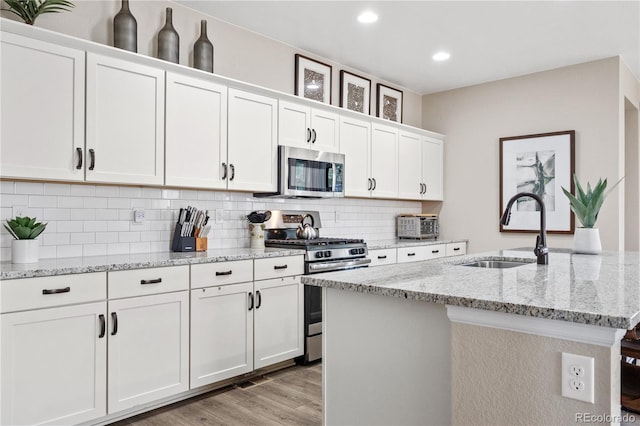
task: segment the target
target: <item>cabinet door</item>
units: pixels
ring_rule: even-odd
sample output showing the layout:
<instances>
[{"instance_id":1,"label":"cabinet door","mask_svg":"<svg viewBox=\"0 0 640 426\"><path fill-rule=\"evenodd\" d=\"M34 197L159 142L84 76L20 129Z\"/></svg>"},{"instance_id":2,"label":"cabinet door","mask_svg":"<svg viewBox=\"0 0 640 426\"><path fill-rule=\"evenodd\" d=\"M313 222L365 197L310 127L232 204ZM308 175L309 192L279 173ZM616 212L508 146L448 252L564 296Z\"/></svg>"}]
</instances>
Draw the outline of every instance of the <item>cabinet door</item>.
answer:
<instances>
[{"instance_id":1,"label":"cabinet door","mask_svg":"<svg viewBox=\"0 0 640 426\"><path fill-rule=\"evenodd\" d=\"M145 184L163 184L164 178L164 70L94 54L87 53L87 103L86 107L87 145L86 161L88 181L118 183Z\"/></svg>"},{"instance_id":2,"label":"cabinet door","mask_svg":"<svg viewBox=\"0 0 640 426\"><path fill-rule=\"evenodd\" d=\"M276 191L277 183L276 171L277 167L277 103L275 99L229 88L228 113L228 154L229 166L228 189L265 192Z\"/></svg>"},{"instance_id":3,"label":"cabinet door","mask_svg":"<svg viewBox=\"0 0 640 426\"><path fill-rule=\"evenodd\" d=\"M191 389L243 374L253 370L253 309L255 305L253 293L253 283L244 283L204 288L191 291Z\"/></svg>"},{"instance_id":4,"label":"cabinet door","mask_svg":"<svg viewBox=\"0 0 640 426\"><path fill-rule=\"evenodd\" d=\"M371 260L370 267L379 266L391 264L395 264L397 260L397 254L395 248L391 248L389 249L379 249L369 250L368 253L369 257Z\"/></svg>"},{"instance_id":5,"label":"cabinet door","mask_svg":"<svg viewBox=\"0 0 640 426\"><path fill-rule=\"evenodd\" d=\"M344 186L345 192L345 196L354 197L369 197L371 184L370 177L371 133L371 127L370 122L349 118L351 117L340 117L340 133L339 152L345 155Z\"/></svg>"},{"instance_id":6,"label":"cabinet door","mask_svg":"<svg viewBox=\"0 0 640 426\"><path fill-rule=\"evenodd\" d=\"M258 369L272 364L290 359L303 354L304 349L303 336L303 287L298 276L260 281L254 282L256 304L254 315L254 368Z\"/></svg>"},{"instance_id":7,"label":"cabinet door","mask_svg":"<svg viewBox=\"0 0 640 426\"><path fill-rule=\"evenodd\" d=\"M108 331L109 335L108 358L108 412L112 413L176 394L189 389L189 297L187 291L173 293L138 297L109 302Z\"/></svg>"},{"instance_id":8,"label":"cabinet door","mask_svg":"<svg viewBox=\"0 0 640 426\"><path fill-rule=\"evenodd\" d=\"M337 152L339 144L339 115L335 113L318 109L311 109L311 149L326 152Z\"/></svg>"},{"instance_id":9,"label":"cabinet door","mask_svg":"<svg viewBox=\"0 0 640 426\"><path fill-rule=\"evenodd\" d=\"M422 183L422 137L418 134L406 132L399 132L398 159L398 164L401 165L398 169L398 197L404 199L422 199L423 188Z\"/></svg>"},{"instance_id":10,"label":"cabinet door","mask_svg":"<svg viewBox=\"0 0 640 426\"><path fill-rule=\"evenodd\" d=\"M422 154L423 172L423 181L426 186L426 192L422 197L427 200L443 200L443 141L434 138L424 137Z\"/></svg>"},{"instance_id":11,"label":"cabinet door","mask_svg":"<svg viewBox=\"0 0 640 426\"><path fill-rule=\"evenodd\" d=\"M378 124L372 124L371 163L371 176L374 181L372 196L378 198L397 198L398 194L398 186L397 182L398 174L398 130L392 127Z\"/></svg>"},{"instance_id":12,"label":"cabinet door","mask_svg":"<svg viewBox=\"0 0 640 426\"><path fill-rule=\"evenodd\" d=\"M106 415L106 336L100 337L106 306L105 302L71 306L0 315L0 344L0 371L1 383L0 424L7 425L40 424L75 424L84 422Z\"/></svg>"},{"instance_id":13,"label":"cabinet door","mask_svg":"<svg viewBox=\"0 0 640 426\"><path fill-rule=\"evenodd\" d=\"M226 188L226 179L222 179L224 171L223 165L227 160L227 87L221 85L168 72L166 84L166 138L165 142L166 158L165 181L166 185L222 189Z\"/></svg>"},{"instance_id":14,"label":"cabinet door","mask_svg":"<svg viewBox=\"0 0 640 426\"><path fill-rule=\"evenodd\" d=\"M311 109L305 106L281 100L278 103L278 144L281 145L305 148L310 148L311 134Z\"/></svg>"},{"instance_id":15,"label":"cabinet door","mask_svg":"<svg viewBox=\"0 0 640 426\"><path fill-rule=\"evenodd\" d=\"M0 169L2 177L75 180L84 180L84 170L82 166L84 145L84 52L3 32L0 44L0 72L1 84Z\"/></svg>"}]
</instances>

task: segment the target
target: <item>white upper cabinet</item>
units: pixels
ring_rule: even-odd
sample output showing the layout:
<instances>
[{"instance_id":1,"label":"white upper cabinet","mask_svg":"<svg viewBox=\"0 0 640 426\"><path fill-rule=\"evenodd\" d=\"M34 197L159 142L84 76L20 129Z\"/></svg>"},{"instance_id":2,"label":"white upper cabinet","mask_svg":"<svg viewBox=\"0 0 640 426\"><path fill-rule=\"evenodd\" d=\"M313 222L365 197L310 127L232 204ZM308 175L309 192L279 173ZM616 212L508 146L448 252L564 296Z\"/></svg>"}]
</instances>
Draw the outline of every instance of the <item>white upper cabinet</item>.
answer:
<instances>
[{"instance_id":1,"label":"white upper cabinet","mask_svg":"<svg viewBox=\"0 0 640 426\"><path fill-rule=\"evenodd\" d=\"M165 180L166 185L219 189L226 188L223 165L227 160L227 87L204 80L184 76L175 73L167 72L166 81L166 132L165 147L166 157Z\"/></svg>"},{"instance_id":2,"label":"white upper cabinet","mask_svg":"<svg viewBox=\"0 0 640 426\"><path fill-rule=\"evenodd\" d=\"M424 191L422 179L422 136L418 134L402 131L399 134L398 158L400 167L398 169L398 198L420 200Z\"/></svg>"},{"instance_id":3,"label":"white upper cabinet","mask_svg":"<svg viewBox=\"0 0 640 426\"><path fill-rule=\"evenodd\" d=\"M262 192L269 192L276 191L277 183L277 120L278 108L276 99L239 90L230 88L228 92L228 163L222 166L227 170L226 174L228 181L228 189Z\"/></svg>"},{"instance_id":4,"label":"white upper cabinet","mask_svg":"<svg viewBox=\"0 0 640 426\"><path fill-rule=\"evenodd\" d=\"M425 187L425 191L423 195L423 199L428 200L443 200L444 193L443 186L443 170L444 166L443 149L443 140L425 136L423 139L422 154L423 180Z\"/></svg>"},{"instance_id":5,"label":"white upper cabinet","mask_svg":"<svg viewBox=\"0 0 640 426\"><path fill-rule=\"evenodd\" d=\"M71 180L83 181L84 177L83 157L84 151L84 110L85 52L4 32L0 40L1 116L0 174L5 177Z\"/></svg>"},{"instance_id":6,"label":"white upper cabinet","mask_svg":"<svg viewBox=\"0 0 640 426\"><path fill-rule=\"evenodd\" d=\"M376 198L398 198L398 129L390 126L372 123L371 152L371 164L372 196Z\"/></svg>"},{"instance_id":7,"label":"white upper cabinet","mask_svg":"<svg viewBox=\"0 0 640 426\"><path fill-rule=\"evenodd\" d=\"M344 184L345 196L352 197L370 197L370 192L372 184L370 168L371 138L371 125L369 121L360 120L342 116L340 119L340 153L345 154L345 180Z\"/></svg>"},{"instance_id":8,"label":"white upper cabinet","mask_svg":"<svg viewBox=\"0 0 640 426\"><path fill-rule=\"evenodd\" d=\"M292 146L327 152L335 152L338 150L339 130L339 114L324 109L314 108L295 103L279 100L279 115L278 121L279 127L279 134L278 139L279 145Z\"/></svg>"},{"instance_id":9,"label":"white upper cabinet","mask_svg":"<svg viewBox=\"0 0 640 426\"><path fill-rule=\"evenodd\" d=\"M164 184L164 70L96 54L87 53L87 93L86 100L87 151L86 155L87 167L86 181L134 184Z\"/></svg>"}]
</instances>

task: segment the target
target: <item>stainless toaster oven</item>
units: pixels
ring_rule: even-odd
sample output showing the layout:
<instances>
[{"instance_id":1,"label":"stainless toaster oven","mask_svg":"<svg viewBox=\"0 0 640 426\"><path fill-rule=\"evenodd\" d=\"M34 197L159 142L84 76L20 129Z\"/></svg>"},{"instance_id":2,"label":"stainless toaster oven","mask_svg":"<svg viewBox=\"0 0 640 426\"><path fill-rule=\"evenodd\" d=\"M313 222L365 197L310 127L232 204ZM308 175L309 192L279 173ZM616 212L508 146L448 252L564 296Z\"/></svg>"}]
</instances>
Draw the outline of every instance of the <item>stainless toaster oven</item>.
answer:
<instances>
[{"instance_id":1,"label":"stainless toaster oven","mask_svg":"<svg viewBox=\"0 0 640 426\"><path fill-rule=\"evenodd\" d=\"M437 215L433 214L414 214L410 215L399 215L397 218L397 235L398 239L437 239L439 235L439 225Z\"/></svg>"}]
</instances>

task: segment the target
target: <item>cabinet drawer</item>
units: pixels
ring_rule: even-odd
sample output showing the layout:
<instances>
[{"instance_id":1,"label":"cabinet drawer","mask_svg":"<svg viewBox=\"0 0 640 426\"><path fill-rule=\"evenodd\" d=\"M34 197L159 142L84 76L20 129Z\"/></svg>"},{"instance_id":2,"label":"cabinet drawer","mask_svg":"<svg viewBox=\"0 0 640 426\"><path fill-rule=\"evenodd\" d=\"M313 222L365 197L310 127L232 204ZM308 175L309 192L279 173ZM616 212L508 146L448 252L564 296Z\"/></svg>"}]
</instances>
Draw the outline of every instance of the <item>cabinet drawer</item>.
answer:
<instances>
[{"instance_id":1,"label":"cabinet drawer","mask_svg":"<svg viewBox=\"0 0 640 426\"><path fill-rule=\"evenodd\" d=\"M132 270L108 272L108 295L109 299L113 299L185 290L189 289L189 265L171 267L151 268Z\"/></svg>"},{"instance_id":2,"label":"cabinet drawer","mask_svg":"<svg viewBox=\"0 0 640 426\"><path fill-rule=\"evenodd\" d=\"M466 253L467 242L460 242L458 243L450 243L446 244L446 255L447 257L451 256L455 256L467 254Z\"/></svg>"},{"instance_id":3,"label":"cabinet drawer","mask_svg":"<svg viewBox=\"0 0 640 426\"><path fill-rule=\"evenodd\" d=\"M402 263L422 261L446 256L446 244L437 244L433 245L399 248L397 249L398 255L397 262Z\"/></svg>"},{"instance_id":4,"label":"cabinet drawer","mask_svg":"<svg viewBox=\"0 0 640 426\"><path fill-rule=\"evenodd\" d=\"M245 282L249 282L253 281L253 260L242 260L238 261L218 262L214 263L191 265L191 288L198 288L219 285L224 285Z\"/></svg>"},{"instance_id":5,"label":"cabinet drawer","mask_svg":"<svg viewBox=\"0 0 640 426\"><path fill-rule=\"evenodd\" d=\"M91 273L8 280L0 282L0 313L10 312L31 309L46 308L56 306L97 301L106 299L106 272L101 272Z\"/></svg>"},{"instance_id":6,"label":"cabinet drawer","mask_svg":"<svg viewBox=\"0 0 640 426\"><path fill-rule=\"evenodd\" d=\"M396 249L377 249L375 250L369 250L369 257L371 260L370 266L379 266L389 264L395 264L397 261L397 254Z\"/></svg>"},{"instance_id":7,"label":"cabinet drawer","mask_svg":"<svg viewBox=\"0 0 640 426\"><path fill-rule=\"evenodd\" d=\"M301 275L304 274L304 266L303 255L298 256L293 256L269 258L257 259L254 262L254 280L261 280L287 276Z\"/></svg>"}]
</instances>

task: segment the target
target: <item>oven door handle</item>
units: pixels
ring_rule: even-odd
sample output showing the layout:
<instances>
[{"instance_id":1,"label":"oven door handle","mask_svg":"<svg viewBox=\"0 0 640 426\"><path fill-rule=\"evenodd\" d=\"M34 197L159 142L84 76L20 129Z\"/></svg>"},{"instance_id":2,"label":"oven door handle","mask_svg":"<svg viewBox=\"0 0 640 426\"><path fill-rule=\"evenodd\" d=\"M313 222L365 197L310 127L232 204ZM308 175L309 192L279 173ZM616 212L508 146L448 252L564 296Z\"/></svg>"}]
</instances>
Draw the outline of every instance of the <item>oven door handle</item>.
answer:
<instances>
[{"instance_id":1,"label":"oven door handle","mask_svg":"<svg viewBox=\"0 0 640 426\"><path fill-rule=\"evenodd\" d=\"M367 258L361 258L357 259L353 259L333 262L311 263L309 265L309 272L326 272L358 267L364 267L371 263L371 259Z\"/></svg>"}]
</instances>

